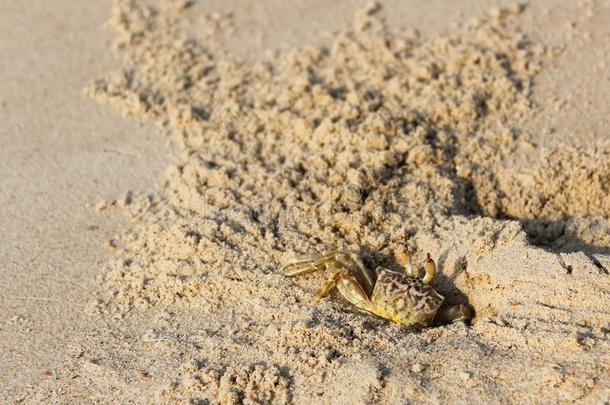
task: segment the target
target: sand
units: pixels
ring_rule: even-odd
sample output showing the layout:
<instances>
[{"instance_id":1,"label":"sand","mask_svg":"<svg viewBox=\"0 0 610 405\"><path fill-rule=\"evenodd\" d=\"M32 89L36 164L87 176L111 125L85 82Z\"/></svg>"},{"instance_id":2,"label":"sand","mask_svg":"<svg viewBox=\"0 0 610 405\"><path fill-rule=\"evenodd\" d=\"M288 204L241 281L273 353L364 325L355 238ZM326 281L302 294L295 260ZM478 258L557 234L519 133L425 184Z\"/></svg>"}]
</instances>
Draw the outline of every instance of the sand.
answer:
<instances>
[{"instance_id":1,"label":"sand","mask_svg":"<svg viewBox=\"0 0 610 405\"><path fill-rule=\"evenodd\" d=\"M512 4L463 12L452 20L439 5L437 25L399 27L396 10L411 11L406 5L341 4L342 20L322 39L273 46L267 43L268 26L252 36L249 28L240 11L183 1L114 1L108 26L113 30L116 62L110 60L82 81L84 97L109 106L104 113L126 126L136 121L141 126L122 137L94 129L114 143L96 143L105 154L130 161L135 169L123 163L113 176L134 176L106 195L93 187L72 192L83 194L80 227L96 234L82 249L89 270L72 264L69 281L51 261L42 281L65 280L78 288L28 288L25 276L3 276L12 284L2 301L7 307L2 333L9 339L30 338L2 348L18 372L6 374L6 400L21 402L262 403L599 402L609 401L610 259L610 140L602 93L608 83L606 32L598 27L610 6L584 2L569 14L567 6L545 9ZM407 243L413 248L418 269L428 251L440 267L432 286L446 297L446 304L467 304L476 312L473 320L426 328L407 328L356 310L335 294L314 303L315 291L330 274L316 273L292 279L282 276L278 268L296 254L340 248L357 252L367 266L401 270L394 254ZM568 63L578 51L602 55L592 68L600 88L568 73L575 66ZM549 24L568 17L561 29L535 30L541 21ZM586 106L586 110L560 128L562 120ZM151 166L148 185L136 179ZM240 30L254 45L237 44ZM165 151L150 151L165 140L169 143ZM80 251L72 250L71 263L79 263ZM29 353L42 345L39 361ZM579 104L599 97L602 105ZM99 105L89 103L86 111L99 111ZM68 245L79 233L62 237ZM80 171L90 165L83 154ZM597 125L582 122L597 115ZM117 225L122 212L129 222Z\"/></svg>"}]
</instances>

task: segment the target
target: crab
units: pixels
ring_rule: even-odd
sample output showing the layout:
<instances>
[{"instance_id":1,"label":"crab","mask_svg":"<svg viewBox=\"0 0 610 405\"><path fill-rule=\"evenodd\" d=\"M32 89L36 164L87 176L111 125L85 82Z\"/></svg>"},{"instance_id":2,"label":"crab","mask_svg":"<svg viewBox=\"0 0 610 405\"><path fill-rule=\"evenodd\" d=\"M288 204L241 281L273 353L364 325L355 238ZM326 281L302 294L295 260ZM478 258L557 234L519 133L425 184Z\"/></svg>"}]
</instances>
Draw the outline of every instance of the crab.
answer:
<instances>
[{"instance_id":1,"label":"crab","mask_svg":"<svg viewBox=\"0 0 610 405\"><path fill-rule=\"evenodd\" d=\"M335 287L346 300L358 308L394 322L410 326L428 326L434 321L438 323L445 323L457 320L468 320L473 316L469 306L462 304L450 306L439 311L444 298L429 285L436 273L436 265L428 252L424 265L426 274L421 280L416 276L412 264L411 253L407 245L398 255L399 262L403 263L405 272L401 273L379 267L374 271L368 270L355 252L337 250L296 256L282 267L282 273L287 276L295 276L323 269L334 269L334 273L322 286L317 293L316 300L323 298Z\"/></svg>"}]
</instances>

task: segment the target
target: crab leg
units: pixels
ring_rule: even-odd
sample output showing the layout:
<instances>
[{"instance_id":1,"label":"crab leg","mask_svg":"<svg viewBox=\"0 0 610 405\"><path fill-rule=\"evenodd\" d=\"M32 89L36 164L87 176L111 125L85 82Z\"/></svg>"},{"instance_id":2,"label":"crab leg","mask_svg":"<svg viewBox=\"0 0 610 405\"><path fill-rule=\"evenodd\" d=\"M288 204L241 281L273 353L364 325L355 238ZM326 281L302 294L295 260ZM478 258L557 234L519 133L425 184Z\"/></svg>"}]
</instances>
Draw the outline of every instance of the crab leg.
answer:
<instances>
[{"instance_id":1,"label":"crab leg","mask_svg":"<svg viewBox=\"0 0 610 405\"><path fill-rule=\"evenodd\" d=\"M344 269L337 265L332 266L340 270L338 271L325 282L316 295L316 301L328 294L333 287L337 287L341 295L349 302L359 308L369 312L375 312L375 308L373 304L354 276Z\"/></svg>"},{"instance_id":2,"label":"crab leg","mask_svg":"<svg viewBox=\"0 0 610 405\"><path fill-rule=\"evenodd\" d=\"M344 276L342 271L338 271L332 276L321 286L316 295L315 298L316 301L319 300L325 296L330 292L332 288L334 288L342 277Z\"/></svg>"},{"instance_id":3,"label":"crab leg","mask_svg":"<svg viewBox=\"0 0 610 405\"><path fill-rule=\"evenodd\" d=\"M287 276L295 276L319 270L324 268L328 268L330 262L338 255L342 253L339 251L331 251L322 254L320 253L316 253L298 256L290 260L287 264L282 267L282 273Z\"/></svg>"}]
</instances>

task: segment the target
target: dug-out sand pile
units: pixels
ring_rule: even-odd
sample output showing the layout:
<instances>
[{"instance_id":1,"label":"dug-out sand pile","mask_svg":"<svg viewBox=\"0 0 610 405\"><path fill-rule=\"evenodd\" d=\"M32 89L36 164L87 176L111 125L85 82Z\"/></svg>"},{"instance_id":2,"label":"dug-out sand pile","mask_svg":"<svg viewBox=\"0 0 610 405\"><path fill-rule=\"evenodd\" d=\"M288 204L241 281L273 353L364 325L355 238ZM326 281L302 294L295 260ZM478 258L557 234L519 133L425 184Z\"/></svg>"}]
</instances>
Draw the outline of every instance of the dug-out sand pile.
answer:
<instances>
[{"instance_id":1,"label":"dug-out sand pile","mask_svg":"<svg viewBox=\"0 0 610 405\"><path fill-rule=\"evenodd\" d=\"M311 47L273 54L256 62L235 60L214 43L188 38L179 27L187 2L163 2L157 10L137 1L115 1L111 25L119 35L116 45L123 66L85 89L88 95L138 120L154 120L182 150L176 164L167 169L158 193L133 195L127 201L134 228L118 236L119 258L104 270L97 301L89 308L91 315L119 319L132 312L166 310L173 315L153 325L152 335L172 331L172 318L183 311L195 311L206 328L174 343L193 355L172 372L156 394L159 401L208 399L213 402L382 403L449 401L467 396L473 401L601 400L609 390L609 222L610 155L608 145L579 149L568 146L549 150L538 147L519 126L537 111L530 98L534 79L548 56L544 45L531 43L518 29L519 6L493 13L449 34L424 37L386 27L373 5L357 12L350 29L337 34L329 47ZM279 265L296 253L337 248L356 250L367 265L399 269L393 254L408 242L415 250L419 264L430 251L441 271L432 285L452 303L469 303L477 313L471 325L460 323L421 330L408 329L357 311L336 296L314 303L311 298L328 273L288 280L278 272Z\"/></svg>"}]
</instances>

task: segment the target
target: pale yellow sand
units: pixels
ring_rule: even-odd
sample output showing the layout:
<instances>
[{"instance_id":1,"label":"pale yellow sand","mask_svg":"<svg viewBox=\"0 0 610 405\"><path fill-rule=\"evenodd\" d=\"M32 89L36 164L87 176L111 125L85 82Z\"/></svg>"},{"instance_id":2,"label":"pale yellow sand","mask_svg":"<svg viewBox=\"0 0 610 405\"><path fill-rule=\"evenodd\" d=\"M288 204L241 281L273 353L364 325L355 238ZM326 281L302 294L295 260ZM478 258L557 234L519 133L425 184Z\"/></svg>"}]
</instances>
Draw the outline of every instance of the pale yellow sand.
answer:
<instances>
[{"instance_id":1,"label":"pale yellow sand","mask_svg":"<svg viewBox=\"0 0 610 405\"><path fill-rule=\"evenodd\" d=\"M8 143L3 188L5 224L2 321L5 399L15 401L43 401L267 403L600 402L609 400L610 240L610 141L604 89L608 91L608 29L600 23L610 15L608 3L559 4L552 7L464 7L461 14L441 3L415 6L387 3L385 8L348 4L318 6L320 19L302 16L317 8L253 2L244 8L172 2L115 1L109 26L114 30L117 61L112 63L98 31L85 41L72 29L55 39L72 38L81 48L96 43L85 75L75 74L84 62L72 54L73 68L54 81L50 62L32 76L7 63L12 85L1 96ZM397 268L393 253L407 242L416 249L417 264L430 251L441 271L432 284L452 303L469 303L477 313L471 324L458 323L421 330L406 328L355 310L335 295L314 304L311 298L328 273L286 279L277 268L296 253L335 248L352 249L370 266ZM342 17L325 28L339 31L322 36L247 24L265 6L278 15L319 28L331 14ZM39 119L29 113L46 99L46 87L63 96ZM26 66L46 59L14 45L12 58ZM130 119L122 119L78 96L83 87L85 95L115 108ZM61 48L50 40L49 60L58 61ZM128 213L130 224L116 225L120 211ZM279 52L260 56L287 37ZM15 141L17 134L35 134L35 140ZM35 208L23 199L40 192ZM172 146L159 151L164 133ZM575 63L574 55L591 60L587 65ZM34 19L37 10L16 10ZM55 10L59 17L80 10ZM404 14L409 29L397 28ZM104 171L109 159L119 168ZM134 118L145 126L128 127Z\"/></svg>"}]
</instances>

